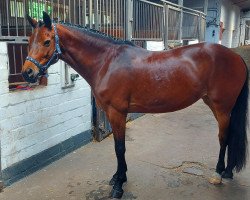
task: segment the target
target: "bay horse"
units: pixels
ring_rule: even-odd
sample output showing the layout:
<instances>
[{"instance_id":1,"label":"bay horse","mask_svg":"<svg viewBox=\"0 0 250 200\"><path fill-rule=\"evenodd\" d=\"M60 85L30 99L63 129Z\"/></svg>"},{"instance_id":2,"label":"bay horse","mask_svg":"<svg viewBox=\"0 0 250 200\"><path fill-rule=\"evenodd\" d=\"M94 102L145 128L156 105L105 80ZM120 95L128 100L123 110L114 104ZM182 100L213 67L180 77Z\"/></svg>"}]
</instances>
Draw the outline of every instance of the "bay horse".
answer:
<instances>
[{"instance_id":1,"label":"bay horse","mask_svg":"<svg viewBox=\"0 0 250 200\"><path fill-rule=\"evenodd\" d=\"M45 74L49 66L61 59L73 67L90 85L98 106L104 110L111 124L114 137L115 149L117 160L117 170L110 181L113 186L111 193L111 198L121 198L123 194L122 184L127 181L127 167L125 157L125 127L127 114L132 112L153 113L173 112L187 107L202 98L212 111L218 123L220 149L216 172L224 178L233 178L233 170L240 171L245 167L247 158L247 129L248 91L248 71L244 62L240 56L229 49L217 44L200 43L167 51L152 52L134 45L130 42L116 39L85 27L63 23L52 23L50 16L44 12L42 21L37 21L28 16L27 19L35 30L29 40L29 53L22 69L23 77L29 82L35 82ZM225 152L228 148L227 165L225 167ZM220 183L221 179L212 179L214 183Z\"/></svg>"}]
</instances>

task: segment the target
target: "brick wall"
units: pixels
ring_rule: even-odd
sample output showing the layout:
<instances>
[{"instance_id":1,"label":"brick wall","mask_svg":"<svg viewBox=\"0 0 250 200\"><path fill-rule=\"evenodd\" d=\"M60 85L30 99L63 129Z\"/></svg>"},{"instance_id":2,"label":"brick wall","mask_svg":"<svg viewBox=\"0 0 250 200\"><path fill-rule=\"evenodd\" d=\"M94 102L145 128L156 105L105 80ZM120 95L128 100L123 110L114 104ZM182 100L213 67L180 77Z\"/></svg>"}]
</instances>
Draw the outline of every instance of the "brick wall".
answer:
<instances>
[{"instance_id":1,"label":"brick wall","mask_svg":"<svg viewBox=\"0 0 250 200\"><path fill-rule=\"evenodd\" d=\"M40 86L30 91L19 91L9 92L8 85L8 65L7 44L4 42L0 42L0 124L1 160L2 170L26 158L28 158L40 152L58 144L73 136L91 129L91 91L89 85L81 78L77 80L74 87L65 89L62 89L61 84L61 70L63 63L61 61L52 66L49 70L48 86Z\"/></svg>"}]
</instances>

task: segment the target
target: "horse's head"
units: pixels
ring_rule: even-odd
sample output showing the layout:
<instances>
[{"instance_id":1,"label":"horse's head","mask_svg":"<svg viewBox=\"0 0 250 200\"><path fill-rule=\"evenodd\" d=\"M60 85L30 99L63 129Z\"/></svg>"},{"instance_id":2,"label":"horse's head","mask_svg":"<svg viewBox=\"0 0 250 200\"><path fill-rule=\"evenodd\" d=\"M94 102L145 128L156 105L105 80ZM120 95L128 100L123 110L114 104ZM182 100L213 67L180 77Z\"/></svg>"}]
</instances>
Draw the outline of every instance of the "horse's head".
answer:
<instances>
[{"instance_id":1,"label":"horse's head","mask_svg":"<svg viewBox=\"0 0 250 200\"><path fill-rule=\"evenodd\" d=\"M47 13L43 11L43 22L41 21L37 22L34 18L33 20L30 16L27 16L28 21L34 29L34 31L29 40L29 52L25 62L22 68L22 74L24 78L27 82L35 83L39 77L46 74L46 71L50 65L55 63L58 59L58 57L61 53L59 45L59 40L56 28L56 26L52 24L51 19Z\"/></svg>"}]
</instances>

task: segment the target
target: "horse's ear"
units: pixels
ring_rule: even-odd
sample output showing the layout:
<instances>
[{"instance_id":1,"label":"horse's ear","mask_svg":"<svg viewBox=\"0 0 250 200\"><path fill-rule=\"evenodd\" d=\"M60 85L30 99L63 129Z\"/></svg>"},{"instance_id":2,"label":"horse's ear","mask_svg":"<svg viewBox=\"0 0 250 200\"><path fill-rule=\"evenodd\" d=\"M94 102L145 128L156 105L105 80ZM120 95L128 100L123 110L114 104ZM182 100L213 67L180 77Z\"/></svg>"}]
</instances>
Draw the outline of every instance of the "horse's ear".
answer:
<instances>
[{"instance_id":1,"label":"horse's ear","mask_svg":"<svg viewBox=\"0 0 250 200\"><path fill-rule=\"evenodd\" d=\"M36 20L32 18L27 14L26 16L28 21L33 28L36 28L37 26L37 21Z\"/></svg>"},{"instance_id":2,"label":"horse's ear","mask_svg":"<svg viewBox=\"0 0 250 200\"><path fill-rule=\"evenodd\" d=\"M50 16L45 12L43 10L43 19L45 26L46 27L50 29L52 28L52 24Z\"/></svg>"}]
</instances>

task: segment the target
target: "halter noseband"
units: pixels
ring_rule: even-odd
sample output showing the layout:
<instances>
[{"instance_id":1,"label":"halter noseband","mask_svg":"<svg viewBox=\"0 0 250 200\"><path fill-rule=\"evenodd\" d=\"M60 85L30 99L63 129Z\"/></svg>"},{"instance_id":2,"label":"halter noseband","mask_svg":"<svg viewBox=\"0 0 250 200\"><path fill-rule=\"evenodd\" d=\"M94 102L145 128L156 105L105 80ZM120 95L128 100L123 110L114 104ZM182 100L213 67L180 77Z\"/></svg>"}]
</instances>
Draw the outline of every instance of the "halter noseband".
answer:
<instances>
[{"instance_id":1,"label":"halter noseband","mask_svg":"<svg viewBox=\"0 0 250 200\"><path fill-rule=\"evenodd\" d=\"M55 49L53 54L49 61L44 65L40 64L37 60L29 56L26 57L26 61L27 60L31 62L36 65L39 69L39 71L38 75L46 75L46 71L50 66L53 63L57 62L59 60L59 56L62 54L59 43L59 37L57 31L56 24L53 24L55 35Z\"/></svg>"}]
</instances>

